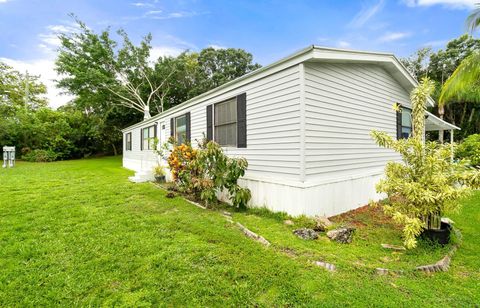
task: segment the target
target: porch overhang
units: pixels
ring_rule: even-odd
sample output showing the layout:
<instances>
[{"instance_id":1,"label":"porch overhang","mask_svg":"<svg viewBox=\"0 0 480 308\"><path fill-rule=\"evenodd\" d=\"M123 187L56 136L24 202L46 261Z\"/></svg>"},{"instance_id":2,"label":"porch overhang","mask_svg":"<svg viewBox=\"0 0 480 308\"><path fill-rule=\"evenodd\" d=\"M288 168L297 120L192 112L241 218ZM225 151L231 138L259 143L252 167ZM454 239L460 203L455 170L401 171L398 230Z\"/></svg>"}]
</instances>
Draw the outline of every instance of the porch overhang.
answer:
<instances>
[{"instance_id":1,"label":"porch overhang","mask_svg":"<svg viewBox=\"0 0 480 308\"><path fill-rule=\"evenodd\" d=\"M460 128L437 117L431 113L427 111L426 112L426 116L425 131L429 131L454 130L461 130Z\"/></svg>"}]
</instances>

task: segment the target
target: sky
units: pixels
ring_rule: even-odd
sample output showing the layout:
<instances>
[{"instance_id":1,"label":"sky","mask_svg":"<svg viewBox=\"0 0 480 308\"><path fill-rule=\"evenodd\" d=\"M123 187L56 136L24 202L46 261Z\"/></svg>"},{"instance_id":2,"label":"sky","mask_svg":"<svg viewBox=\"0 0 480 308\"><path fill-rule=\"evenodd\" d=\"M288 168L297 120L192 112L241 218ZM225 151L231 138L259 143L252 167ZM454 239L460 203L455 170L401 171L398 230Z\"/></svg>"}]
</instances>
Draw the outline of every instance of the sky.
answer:
<instances>
[{"instance_id":1,"label":"sky","mask_svg":"<svg viewBox=\"0 0 480 308\"><path fill-rule=\"evenodd\" d=\"M229 0L179 0L175 1L153 0L0 0L0 60L20 71L39 76L47 86L50 105L55 108L69 101L71 97L62 93L55 85L55 79L59 79L54 70L54 63L59 42L58 33L76 31L76 27L69 15L73 13L95 31L100 31L109 27L113 31L123 28L135 43L148 33L153 35L152 58L162 55L177 55L184 50L198 51L209 46L217 48L242 48L253 54L255 61L263 65L267 65L309 45L315 45L351 49L392 52L399 57L406 57L422 47L430 46L434 49L444 48L446 42L466 32L464 21L478 0L366 0L362 1L324 0L286 0L282 1L270 0L233 1Z\"/></svg>"}]
</instances>

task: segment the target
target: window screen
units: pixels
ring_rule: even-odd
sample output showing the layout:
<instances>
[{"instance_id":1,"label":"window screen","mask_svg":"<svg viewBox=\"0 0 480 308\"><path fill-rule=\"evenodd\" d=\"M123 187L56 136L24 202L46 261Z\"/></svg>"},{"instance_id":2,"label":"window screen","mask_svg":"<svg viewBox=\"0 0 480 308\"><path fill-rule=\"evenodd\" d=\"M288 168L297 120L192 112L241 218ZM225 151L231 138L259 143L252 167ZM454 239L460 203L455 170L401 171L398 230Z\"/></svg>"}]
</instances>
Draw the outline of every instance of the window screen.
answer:
<instances>
[{"instance_id":1,"label":"window screen","mask_svg":"<svg viewBox=\"0 0 480 308\"><path fill-rule=\"evenodd\" d=\"M410 137L412 133L412 127L411 110L407 108L403 107L402 106L401 119L402 117L401 133L401 137L402 139L406 139Z\"/></svg>"},{"instance_id":2,"label":"window screen","mask_svg":"<svg viewBox=\"0 0 480 308\"><path fill-rule=\"evenodd\" d=\"M223 146L237 146L237 102L235 98L229 100L215 105L214 118L214 141Z\"/></svg>"},{"instance_id":3,"label":"window screen","mask_svg":"<svg viewBox=\"0 0 480 308\"><path fill-rule=\"evenodd\" d=\"M186 115L183 115L176 118L175 119L175 140L176 140L178 144L182 144L185 142L186 136L187 123L186 119Z\"/></svg>"},{"instance_id":4,"label":"window screen","mask_svg":"<svg viewBox=\"0 0 480 308\"><path fill-rule=\"evenodd\" d=\"M126 149L127 151L131 151L132 149L132 135L131 133L127 133L126 136Z\"/></svg>"}]
</instances>

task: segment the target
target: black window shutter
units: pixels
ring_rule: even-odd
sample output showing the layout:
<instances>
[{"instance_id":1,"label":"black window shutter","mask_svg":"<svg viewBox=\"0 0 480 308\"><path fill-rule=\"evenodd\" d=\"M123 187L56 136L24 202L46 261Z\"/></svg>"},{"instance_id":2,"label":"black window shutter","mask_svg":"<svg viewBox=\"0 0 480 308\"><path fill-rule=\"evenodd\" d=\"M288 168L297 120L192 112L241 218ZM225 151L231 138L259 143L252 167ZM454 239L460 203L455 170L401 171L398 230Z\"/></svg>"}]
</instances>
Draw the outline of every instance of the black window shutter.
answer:
<instances>
[{"instance_id":1,"label":"black window shutter","mask_svg":"<svg viewBox=\"0 0 480 308\"><path fill-rule=\"evenodd\" d=\"M157 137L157 133L158 125L156 124L154 124L154 136L152 137L156 138Z\"/></svg>"},{"instance_id":2,"label":"black window shutter","mask_svg":"<svg viewBox=\"0 0 480 308\"><path fill-rule=\"evenodd\" d=\"M206 105L206 112L207 128L206 137L208 141L209 141L213 139L213 122L212 105L208 105L207 107Z\"/></svg>"},{"instance_id":3,"label":"black window shutter","mask_svg":"<svg viewBox=\"0 0 480 308\"><path fill-rule=\"evenodd\" d=\"M128 140L127 139L128 133L124 135L125 143L125 149L127 152L128 148Z\"/></svg>"},{"instance_id":4,"label":"black window shutter","mask_svg":"<svg viewBox=\"0 0 480 308\"><path fill-rule=\"evenodd\" d=\"M174 118L171 118L170 121L170 136L173 137L174 137L174 130L175 132L174 123Z\"/></svg>"},{"instance_id":5,"label":"black window shutter","mask_svg":"<svg viewBox=\"0 0 480 308\"><path fill-rule=\"evenodd\" d=\"M143 152L143 128L140 128L140 148Z\"/></svg>"},{"instance_id":6,"label":"black window shutter","mask_svg":"<svg viewBox=\"0 0 480 308\"><path fill-rule=\"evenodd\" d=\"M247 146L247 133L246 110L246 93L244 93L237 96L237 147L240 148L246 148Z\"/></svg>"},{"instance_id":7,"label":"black window shutter","mask_svg":"<svg viewBox=\"0 0 480 308\"><path fill-rule=\"evenodd\" d=\"M402 138L402 117L401 106L399 110L399 111L396 112L396 116L397 134L397 140L403 139Z\"/></svg>"},{"instance_id":8,"label":"black window shutter","mask_svg":"<svg viewBox=\"0 0 480 308\"><path fill-rule=\"evenodd\" d=\"M186 140L187 142L191 142L191 129L190 116L190 112L189 112L185 114L186 120Z\"/></svg>"}]
</instances>

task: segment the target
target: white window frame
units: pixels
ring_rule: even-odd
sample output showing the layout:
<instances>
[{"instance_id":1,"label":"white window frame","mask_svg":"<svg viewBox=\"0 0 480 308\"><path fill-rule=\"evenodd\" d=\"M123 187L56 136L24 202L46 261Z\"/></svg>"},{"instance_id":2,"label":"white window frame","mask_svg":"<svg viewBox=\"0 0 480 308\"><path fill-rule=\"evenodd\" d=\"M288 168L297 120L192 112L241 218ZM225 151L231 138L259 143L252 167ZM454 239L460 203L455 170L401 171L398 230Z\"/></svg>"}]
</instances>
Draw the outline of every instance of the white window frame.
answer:
<instances>
[{"instance_id":1,"label":"white window frame","mask_svg":"<svg viewBox=\"0 0 480 308\"><path fill-rule=\"evenodd\" d=\"M403 129L405 128L409 128L410 130L409 138L410 137L413 135L413 120L411 114L412 116L412 109L407 107L402 106L401 109L402 122L401 129L400 134L401 132L401 139L406 139L409 137L405 137L403 134ZM404 125L403 118L404 111L408 111L410 115L410 126Z\"/></svg>"},{"instance_id":2,"label":"white window frame","mask_svg":"<svg viewBox=\"0 0 480 308\"><path fill-rule=\"evenodd\" d=\"M174 136L177 143L180 144L185 143L187 138L186 133L187 135L187 124L188 126L187 119L187 114L183 114L174 118ZM177 135L177 121L181 118L185 118L185 131L183 132L184 136L180 136L183 138L181 139L184 139L182 143L179 142L179 139Z\"/></svg>"},{"instance_id":3,"label":"white window frame","mask_svg":"<svg viewBox=\"0 0 480 308\"><path fill-rule=\"evenodd\" d=\"M141 141L143 146L143 150L153 150L153 139L155 136L155 125L153 125L146 127L142 128L142 139ZM145 130L147 130L147 138L145 138Z\"/></svg>"},{"instance_id":4,"label":"white window frame","mask_svg":"<svg viewBox=\"0 0 480 308\"><path fill-rule=\"evenodd\" d=\"M126 146L125 150L128 151L132 151L132 132L128 132L130 133L127 133L125 137L126 139Z\"/></svg>"}]
</instances>

